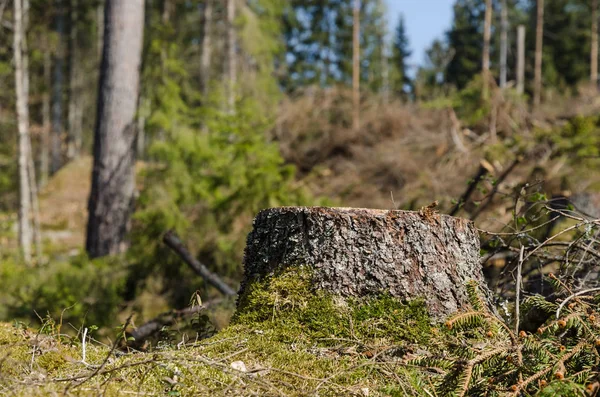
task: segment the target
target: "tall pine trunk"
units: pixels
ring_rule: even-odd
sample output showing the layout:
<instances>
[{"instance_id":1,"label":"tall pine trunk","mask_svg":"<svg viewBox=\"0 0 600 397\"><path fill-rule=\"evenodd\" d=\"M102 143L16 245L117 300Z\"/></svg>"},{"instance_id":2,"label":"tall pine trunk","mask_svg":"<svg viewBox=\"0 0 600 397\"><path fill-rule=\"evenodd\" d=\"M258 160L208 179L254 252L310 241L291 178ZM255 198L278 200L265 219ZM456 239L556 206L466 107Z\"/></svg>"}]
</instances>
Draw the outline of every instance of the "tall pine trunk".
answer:
<instances>
[{"instance_id":1,"label":"tall pine trunk","mask_svg":"<svg viewBox=\"0 0 600 397\"><path fill-rule=\"evenodd\" d=\"M235 0L227 0L227 38L228 60L228 74L227 78L228 86L228 108L229 112L233 113L235 108L235 90L237 82L237 75L236 71L237 67L236 50L236 35L234 23L235 23L235 19L236 7Z\"/></svg>"},{"instance_id":2,"label":"tall pine trunk","mask_svg":"<svg viewBox=\"0 0 600 397\"><path fill-rule=\"evenodd\" d=\"M31 224L31 196L29 172L30 139L28 128L28 108L24 80L23 44L24 34L22 0L14 0L14 28L13 43L14 51L16 106L18 133L18 158L20 197L19 216L19 241L24 261L29 264L32 259L32 237L33 239Z\"/></svg>"},{"instance_id":3,"label":"tall pine trunk","mask_svg":"<svg viewBox=\"0 0 600 397\"><path fill-rule=\"evenodd\" d=\"M541 102L542 80L542 70L543 48L543 33L544 11L544 0L537 0L536 34L535 58L534 79L534 94L533 103L534 109L538 108Z\"/></svg>"},{"instance_id":4,"label":"tall pine trunk","mask_svg":"<svg viewBox=\"0 0 600 397\"><path fill-rule=\"evenodd\" d=\"M591 38L590 69L590 79L596 90L598 86L598 0L591 0L592 14Z\"/></svg>"},{"instance_id":5,"label":"tall pine trunk","mask_svg":"<svg viewBox=\"0 0 600 397\"><path fill-rule=\"evenodd\" d=\"M500 75L499 84L502 89L506 88L507 84L507 68L508 46L508 32L509 28L508 13L508 7L507 0L502 0L501 19L501 35L500 42L501 40L500 51Z\"/></svg>"},{"instance_id":6,"label":"tall pine trunk","mask_svg":"<svg viewBox=\"0 0 600 397\"><path fill-rule=\"evenodd\" d=\"M206 0L204 7L204 18L202 47L201 64L201 88L204 95L208 94L208 87L210 80L210 70L212 50L212 29L213 7L212 0Z\"/></svg>"},{"instance_id":7,"label":"tall pine trunk","mask_svg":"<svg viewBox=\"0 0 600 397\"><path fill-rule=\"evenodd\" d=\"M87 232L86 249L91 258L122 252L133 206L135 187L135 176L134 172L136 139L135 116L139 91L139 84L144 22L144 0L107 0L105 8L105 30L98 99L98 106L94 142L94 163L92 175L92 188L88 205L89 213Z\"/></svg>"},{"instance_id":8,"label":"tall pine trunk","mask_svg":"<svg viewBox=\"0 0 600 397\"><path fill-rule=\"evenodd\" d=\"M78 0L71 0L70 5L70 23L69 46L69 92L68 115L68 130L67 153L68 158L72 159L79 156L82 144L83 126L83 112L82 77L82 64L81 51L79 46L78 15Z\"/></svg>"},{"instance_id":9,"label":"tall pine trunk","mask_svg":"<svg viewBox=\"0 0 600 397\"><path fill-rule=\"evenodd\" d=\"M490 44L491 34L492 12L492 0L486 0L485 16L484 27L484 41L483 45L482 66L482 74L483 82L482 95L484 100L488 100L489 96L490 72Z\"/></svg>"},{"instance_id":10,"label":"tall pine trunk","mask_svg":"<svg viewBox=\"0 0 600 397\"><path fill-rule=\"evenodd\" d=\"M358 131L360 127L360 0L355 0L353 12L353 85L352 83L353 91L353 130Z\"/></svg>"},{"instance_id":11,"label":"tall pine trunk","mask_svg":"<svg viewBox=\"0 0 600 397\"><path fill-rule=\"evenodd\" d=\"M52 81L51 76L52 59L49 42L48 38L44 36L43 41L43 72L44 90L42 94L42 132L40 148L40 187L44 187L48 181L50 170L50 147L51 143L50 139L51 127L51 112L50 89Z\"/></svg>"},{"instance_id":12,"label":"tall pine trunk","mask_svg":"<svg viewBox=\"0 0 600 397\"><path fill-rule=\"evenodd\" d=\"M526 33L524 25L518 25L517 42L517 83L516 88L518 93L522 95L524 92L525 68L525 33Z\"/></svg>"},{"instance_id":13,"label":"tall pine trunk","mask_svg":"<svg viewBox=\"0 0 600 397\"><path fill-rule=\"evenodd\" d=\"M65 23L64 8L64 0L56 0L56 31L58 38L58 44L55 52L53 85L52 94L52 127L51 167L51 172L54 173L58 171L62 165L62 135L64 130L63 115L63 96L64 68L64 27Z\"/></svg>"}]
</instances>

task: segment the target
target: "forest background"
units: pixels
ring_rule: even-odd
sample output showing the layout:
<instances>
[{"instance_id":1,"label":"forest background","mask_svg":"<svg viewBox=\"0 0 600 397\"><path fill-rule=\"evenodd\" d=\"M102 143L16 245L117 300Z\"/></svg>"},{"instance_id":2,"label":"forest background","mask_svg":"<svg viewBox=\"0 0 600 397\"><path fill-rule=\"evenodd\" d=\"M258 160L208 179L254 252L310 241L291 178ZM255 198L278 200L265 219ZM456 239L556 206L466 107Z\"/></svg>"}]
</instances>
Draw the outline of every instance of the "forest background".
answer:
<instances>
[{"instance_id":1,"label":"forest background","mask_svg":"<svg viewBox=\"0 0 600 397\"><path fill-rule=\"evenodd\" d=\"M57 317L77 330L91 324L105 332L134 313L138 325L168 310L185 308L195 294L210 302L220 295L161 241L166 231L174 230L194 257L232 286L239 284L245 240L255 214L263 208L285 205L330 205L417 210L437 199L439 211L472 219L481 230L499 230L510 222L532 222L516 197L566 206L567 201L595 216L600 216L598 153L600 149L598 83L598 13L596 0L455 0L450 28L427 48L425 63L409 73L412 49L402 15L390 16L383 0L246 0L155 0L139 1L138 32L144 32L137 51L134 40L104 40L115 15L103 0L5 0L0 2L0 261L0 320L35 324ZM108 195L91 185L102 183L99 169L115 162L115 152L99 150L99 136L115 129L106 108L133 102L127 132L116 136L136 183L116 183ZM113 48L124 48L120 61L140 64L139 75L111 92L99 88L111 65L109 61ZM485 267L492 284L502 286L504 261L498 255ZM234 303L226 300L212 315L217 328L227 325Z\"/></svg>"}]
</instances>

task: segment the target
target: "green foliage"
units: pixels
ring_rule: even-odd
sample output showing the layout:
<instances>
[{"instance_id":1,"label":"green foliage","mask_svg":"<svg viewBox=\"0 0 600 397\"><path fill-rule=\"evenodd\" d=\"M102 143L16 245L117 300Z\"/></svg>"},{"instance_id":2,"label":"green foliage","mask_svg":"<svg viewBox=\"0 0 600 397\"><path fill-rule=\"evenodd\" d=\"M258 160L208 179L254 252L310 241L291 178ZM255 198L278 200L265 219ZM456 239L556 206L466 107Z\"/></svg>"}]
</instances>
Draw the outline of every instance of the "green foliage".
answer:
<instances>
[{"instance_id":1,"label":"green foliage","mask_svg":"<svg viewBox=\"0 0 600 397\"><path fill-rule=\"evenodd\" d=\"M4 286L0 299L2 308L1 317L5 319L19 319L27 322L41 320L40 317L48 317L66 324L70 323L77 327L84 324L100 326L108 326L112 324L122 302L122 294L125 288L126 271L123 265L116 259L99 259L91 261L82 255L67 261L54 261L47 265L30 268L8 259L3 259L0 268L0 284Z\"/></svg>"},{"instance_id":2,"label":"green foliage","mask_svg":"<svg viewBox=\"0 0 600 397\"><path fill-rule=\"evenodd\" d=\"M568 156L572 161L580 163L598 158L600 155L600 118L597 116L576 116L568 120L565 125L551 130L541 131L537 133L538 140L552 144L555 150L555 156Z\"/></svg>"},{"instance_id":3,"label":"green foliage","mask_svg":"<svg viewBox=\"0 0 600 397\"><path fill-rule=\"evenodd\" d=\"M440 396L497 395L507 391L511 397L526 394L578 396L583 395L584 387L597 379L599 359L596 351L600 340L596 307L580 300L575 304L569 305L558 320L550 320L533 335L520 331L518 335L487 309L482 300L472 295L476 292L470 284L469 293L474 304L473 310L452 316L445 324L447 329L442 356L434 354L411 361L415 365L439 369L440 376L433 376ZM557 306L539 297L531 297L521 308L526 312L535 308L549 312Z\"/></svg>"},{"instance_id":4,"label":"green foliage","mask_svg":"<svg viewBox=\"0 0 600 397\"><path fill-rule=\"evenodd\" d=\"M409 48L409 41L406 32L404 17L401 13L399 18L394 37L392 52L392 84L394 92L400 96L405 98L407 88L411 86L411 80L408 75L408 58L411 56L412 52Z\"/></svg>"}]
</instances>

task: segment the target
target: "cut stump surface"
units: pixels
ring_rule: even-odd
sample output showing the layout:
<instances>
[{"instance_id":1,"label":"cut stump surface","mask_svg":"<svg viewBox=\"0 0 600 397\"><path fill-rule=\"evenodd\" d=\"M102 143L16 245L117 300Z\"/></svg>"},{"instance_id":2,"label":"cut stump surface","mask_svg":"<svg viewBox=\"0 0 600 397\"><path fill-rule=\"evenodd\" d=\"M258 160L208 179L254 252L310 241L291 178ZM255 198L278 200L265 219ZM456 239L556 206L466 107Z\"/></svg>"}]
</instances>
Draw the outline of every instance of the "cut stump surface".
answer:
<instances>
[{"instance_id":1,"label":"cut stump surface","mask_svg":"<svg viewBox=\"0 0 600 397\"><path fill-rule=\"evenodd\" d=\"M467 305L468 301L466 286L470 280L476 281L487 296L487 291L481 269L478 234L470 221L445 215L440 215L427 210L415 212L407 211L347 208L299 207L284 207L264 210L255 217L253 230L248 237L244 263L244 277L240 291L241 297L249 285L255 281L265 279L289 266L307 266L312 270L313 287L344 297L359 297L381 293L388 293L403 300L423 298L433 318L441 319Z\"/></svg>"}]
</instances>

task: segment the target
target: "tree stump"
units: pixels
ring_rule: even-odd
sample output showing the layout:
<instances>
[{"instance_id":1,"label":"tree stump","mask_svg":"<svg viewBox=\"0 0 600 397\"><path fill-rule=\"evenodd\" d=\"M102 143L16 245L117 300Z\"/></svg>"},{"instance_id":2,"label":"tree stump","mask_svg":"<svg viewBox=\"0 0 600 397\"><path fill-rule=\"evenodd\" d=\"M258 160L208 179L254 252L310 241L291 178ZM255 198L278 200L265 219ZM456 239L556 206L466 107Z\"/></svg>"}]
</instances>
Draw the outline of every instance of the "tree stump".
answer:
<instances>
[{"instance_id":1,"label":"tree stump","mask_svg":"<svg viewBox=\"0 0 600 397\"><path fill-rule=\"evenodd\" d=\"M269 277L290 266L308 266L312 272L312 286L343 297L358 297L386 293L403 300L423 298L432 316L439 320L468 304L466 285L471 280L476 281L485 295L489 294L482 274L478 233L470 221L436 213L429 209L416 212L406 211L347 208L300 207L284 207L263 210L255 217L253 230L248 236L244 262L244 276L240 290L240 297L251 283Z\"/></svg>"}]
</instances>

